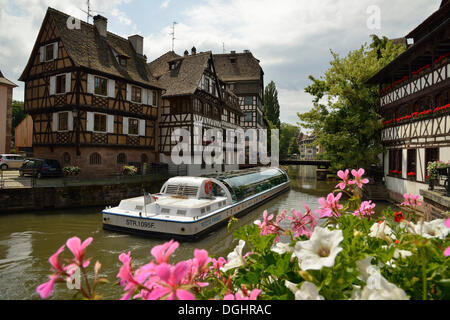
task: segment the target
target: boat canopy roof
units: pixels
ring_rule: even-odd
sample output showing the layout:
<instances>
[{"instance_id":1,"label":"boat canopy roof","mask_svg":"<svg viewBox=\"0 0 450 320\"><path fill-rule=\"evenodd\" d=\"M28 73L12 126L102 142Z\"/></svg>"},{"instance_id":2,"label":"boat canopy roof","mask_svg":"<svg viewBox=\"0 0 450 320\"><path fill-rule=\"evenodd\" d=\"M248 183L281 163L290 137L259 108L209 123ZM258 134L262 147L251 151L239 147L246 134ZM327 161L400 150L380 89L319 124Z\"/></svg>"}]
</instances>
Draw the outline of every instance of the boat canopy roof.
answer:
<instances>
[{"instance_id":1,"label":"boat canopy roof","mask_svg":"<svg viewBox=\"0 0 450 320\"><path fill-rule=\"evenodd\" d=\"M207 176L219 180L229 189L234 201L240 201L245 198L272 188L289 181L288 176L284 171L278 168L252 168L250 169L222 173L214 175Z\"/></svg>"}]
</instances>

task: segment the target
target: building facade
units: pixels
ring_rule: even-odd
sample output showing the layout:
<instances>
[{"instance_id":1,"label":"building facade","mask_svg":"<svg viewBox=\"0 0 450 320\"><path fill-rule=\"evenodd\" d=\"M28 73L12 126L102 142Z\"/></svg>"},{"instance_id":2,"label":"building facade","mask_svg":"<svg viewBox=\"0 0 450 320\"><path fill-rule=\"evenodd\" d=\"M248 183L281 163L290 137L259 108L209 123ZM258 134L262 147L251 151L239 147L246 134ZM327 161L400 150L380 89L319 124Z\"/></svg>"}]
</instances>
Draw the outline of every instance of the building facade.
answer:
<instances>
[{"instance_id":1,"label":"building facade","mask_svg":"<svg viewBox=\"0 0 450 320\"><path fill-rule=\"evenodd\" d=\"M194 148L199 135L202 148L206 147L212 142L203 137L207 129L218 129L226 140L226 129L234 130L241 129L242 112L239 107L238 98L227 87L223 80L218 77L211 51L198 53L194 47L190 53L186 50L183 57L171 52L167 53L149 64L150 71L158 80L158 84L165 89L162 98L159 120L159 149L161 162L169 163L169 170L179 174L185 174L195 176L203 174L218 173L238 169L237 161L233 160L218 164L207 164L202 156L202 151ZM192 164L177 165L173 163L171 156L176 145L180 142L173 139L173 134L176 129L185 129L190 133L192 157ZM202 163L194 163L193 159L197 156L202 159Z\"/></svg>"},{"instance_id":2,"label":"building facade","mask_svg":"<svg viewBox=\"0 0 450 320\"><path fill-rule=\"evenodd\" d=\"M161 94L161 88L148 70L146 58L143 54L143 38L137 35L125 39L107 31L107 19L101 16L95 16L93 25L83 22L72 28L67 28L72 17L49 7L45 17L27 65L20 79L25 83L25 111L33 118L33 144L35 157L59 160L62 166L79 166L85 176L104 176L120 174L123 165L132 164L141 167L147 167L157 160L157 128L158 104Z\"/></svg>"},{"instance_id":3,"label":"building facade","mask_svg":"<svg viewBox=\"0 0 450 320\"><path fill-rule=\"evenodd\" d=\"M393 198L400 198L405 193L411 193L419 195L421 189L427 189L427 166L429 162L440 160L446 162L450 160L450 13L450 1L443 0L439 9L406 36L413 44L408 47L406 51L371 78L368 83L379 84L381 97L380 104L380 113L384 119L381 140L386 149L384 156L384 172L386 185Z\"/></svg>"},{"instance_id":4,"label":"building facade","mask_svg":"<svg viewBox=\"0 0 450 320\"><path fill-rule=\"evenodd\" d=\"M244 114L243 125L243 129L265 129L267 126L265 122L263 109L264 103L264 72L259 62L248 49L242 53L237 53L234 51L228 54L214 54L213 56L218 76L225 82L230 90L235 93L239 100L239 104L241 109Z\"/></svg>"},{"instance_id":5,"label":"building facade","mask_svg":"<svg viewBox=\"0 0 450 320\"><path fill-rule=\"evenodd\" d=\"M33 155L33 121L31 116L27 115L23 121L15 128L14 143L15 148L17 153L24 153L28 155Z\"/></svg>"},{"instance_id":6,"label":"building facade","mask_svg":"<svg viewBox=\"0 0 450 320\"><path fill-rule=\"evenodd\" d=\"M12 82L4 77L0 70L0 154L9 153L11 145L12 121L12 112L13 90L17 86Z\"/></svg>"}]
</instances>

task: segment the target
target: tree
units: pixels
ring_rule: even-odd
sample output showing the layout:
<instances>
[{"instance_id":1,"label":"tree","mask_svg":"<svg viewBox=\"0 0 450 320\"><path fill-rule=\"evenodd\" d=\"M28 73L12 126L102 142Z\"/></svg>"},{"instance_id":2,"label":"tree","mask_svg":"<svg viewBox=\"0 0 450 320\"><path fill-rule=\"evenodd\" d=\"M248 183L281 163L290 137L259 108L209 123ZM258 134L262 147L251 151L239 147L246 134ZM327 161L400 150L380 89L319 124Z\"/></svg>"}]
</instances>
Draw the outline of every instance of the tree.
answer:
<instances>
[{"instance_id":1,"label":"tree","mask_svg":"<svg viewBox=\"0 0 450 320\"><path fill-rule=\"evenodd\" d=\"M289 147L293 138L295 138L299 135L300 129L300 128L294 125L289 124L285 123L281 123L280 134L280 139L279 143L280 151L280 157L283 158L289 155Z\"/></svg>"},{"instance_id":2,"label":"tree","mask_svg":"<svg viewBox=\"0 0 450 320\"><path fill-rule=\"evenodd\" d=\"M12 106L12 130L11 135L12 133L12 139L14 139L15 135L15 128L25 119L26 115L25 111L24 110L24 102L20 101L15 101L14 99Z\"/></svg>"},{"instance_id":3,"label":"tree","mask_svg":"<svg viewBox=\"0 0 450 320\"><path fill-rule=\"evenodd\" d=\"M299 152L299 147L298 140L297 136L293 137L292 136L291 141L288 149L288 153L289 155L298 154Z\"/></svg>"},{"instance_id":4,"label":"tree","mask_svg":"<svg viewBox=\"0 0 450 320\"><path fill-rule=\"evenodd\" d=\"M264 112L266 117L276 128L280 129L281 124L280 119L280 106L278 100L278 92L275 84L272 80L265 88L264 99Z\"/></svg>"},{"instance_id":5,"label":"tree","mask_svg":"<svg viewBox=\"0 0 450 320\"><path fill-rule=\"evenodd\" d=\"M341 58L331 50L332 57L331 66L319 80L310 75L309 78L313 83L304 90L314 97L312 110L302 114L298 114L301 126L312 131L317 138L316 143L324 147L325 151L324 158L331 160L333 169L367 167L378 162L378 156L382 151L380 131L382 127L381 116L376 112L379 104L379 92L377 87L366 84L368 79L404 51L404 46L395 44L372 35L372 45L363 44L359 50L351 51L345 58Z\"/></svg>"}]
</instances>

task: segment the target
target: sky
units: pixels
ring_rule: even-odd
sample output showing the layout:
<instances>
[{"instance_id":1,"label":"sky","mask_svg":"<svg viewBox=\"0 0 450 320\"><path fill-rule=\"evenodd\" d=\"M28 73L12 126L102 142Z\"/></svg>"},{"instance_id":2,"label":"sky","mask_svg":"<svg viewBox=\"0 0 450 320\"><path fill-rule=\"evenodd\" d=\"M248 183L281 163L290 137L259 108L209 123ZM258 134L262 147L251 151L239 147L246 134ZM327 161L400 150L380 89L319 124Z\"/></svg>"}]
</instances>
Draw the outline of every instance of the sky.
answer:
<instances>
[{"instance_id":1,"label":"sky","mask_svg":"<svg viewBox=\"0 0 450 320\"><path fill-rule=\"evenodd\" d=\"M144 37L144 50L149 62L170 50L172 45L171 35L173 22L177 22L175 29L175 52L182 55L185 49L197 48L197 52L210 50L214 53L249 50L260 60L265 74L265 85L273 80L277 86L281 111L280 121L294 124L298 122L297 112L306 112L312 108L312 97L303 91L310 83L308 76L320 77L328 69L331 58L330 49L344 57L349 51L359 49L362 44L369 43L371 34L393 38L403 37L439 8L441 0L207 0L91 0L90 5L95 14L100 14L108 18L108 30L126 38L131 35L138 34ZM0 69L6 78L20 86L14 90L14 100L24 100L24 83L18 80L26 65L48 7L52 7L79 19L86 20L87 0L0 0Z\"/></svg>"}]
</instances>

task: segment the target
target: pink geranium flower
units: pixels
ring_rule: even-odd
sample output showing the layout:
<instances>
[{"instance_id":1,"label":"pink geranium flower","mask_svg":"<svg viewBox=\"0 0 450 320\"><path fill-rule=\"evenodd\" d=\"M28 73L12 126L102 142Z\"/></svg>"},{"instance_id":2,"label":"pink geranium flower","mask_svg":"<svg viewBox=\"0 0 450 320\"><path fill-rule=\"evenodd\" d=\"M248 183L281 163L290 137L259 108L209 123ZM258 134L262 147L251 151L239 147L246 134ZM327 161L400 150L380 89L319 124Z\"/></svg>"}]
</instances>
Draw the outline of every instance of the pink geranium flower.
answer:
<instances>
[{"instance_id":1,"label":"pink geranium flower","mask_svg":"<svg viewBox=\"0 0 450 320\"><path fill-rule=\"evenodd\" d=\"M422 205L422 204L419 200L420 196L416 196L411 194L404 194L404 198L405 200L401 205L414 207L418 207Z\"/></svg>"},{"instance_id":2,"label":"pink geranium flower","mask_svg":"<svg viewBox=\"0 0 450 320\"><path fill-rule=\"evenodd\" d=\"M349 185L353 185L356 184L360 189L364 186L362 185L365 184L369 183L369 179L363 179L362 176L364 175L365 171L365 170L361 168L357 172L356 170L352 170L351 172L355 179L348 182Z\"/></svg>"},{"instance_id":3,"label":"pink geranium flower","mask_svg":"<svg viewBox=\"0 0 450 320\"><path fill-rule=\"evenodd\" d=\"M56 272L65 272L59 262L59 256L64 250L65 249L65 245L64 245L58 249L57 252L50 257L49 260L50 263Z\"/></svg>"},{"instance_id":4,"label":"pink geranium flower","mask_svg":"<svg viewBox=\"0 0 450 320\"><path fill-rule=\"evenodd\" d=\"M444 252L444 256L447 257L449 257L450 255L450 247L448 247Z\"/></svg>"},{"instance_id":5,"label":"pink geranium flower","mask_svg":"<svg viewBox=\"0 0 450 320\"><path fill-rule=\"evenodd\" d=\"M340 188L341 190L345 190L345 189L349 183L349 171L347 168L344 173L342 170L338 171L337 175L343 180L337 185L336 184L336 188Z\"/></svg>"},{"instance_id":6,"label":"pink geranium flower","mask_svg":"<svg viewBox=\"0 0 450 320\"><path fill-rule=\"evenodd\" d=\"M318 225L316 217L312 212L310 208L305 204L303 204L306 210L307 210L304 216L301 211L297 211L293 209L291 212L293 216L288 216L288 218L292 224L291 228L294 234L294 238L300 237L301 235L305 235L309 238L312 234L314 230L314 228Z\"/></svg>"},{"instance_id":7,"label":"pink geranium flower","mask_svg":"<svg viewBox=\"0 0 450 320\"><path fill-rule=\"evenodd\" d=\"M156 246L151 250L151 254L155 257L157 264L166 263L168 263L170 257L173 252L179 247L179 243L172 240L171 241L166 243L162 245Z\"/></svg>"},{"instance_id":8,"label":"pink geranium flower","mask_svg":"<svg viewBox=\"0 0 450 320\"><path fill-rule=\"evenodd\" d=\"M260 295L261 291L262 290L256 289L252 290L252 291L249 296L248 293L245 289L245 287L243 287L243 293L242 295L238 292L234 294L236 295L230 294L226 295L224 298L224 300L257 300L257 297Z\"/></svg>"},{"instance_id":9,"label":"pink geranium flower","mask_svg":"<svg viewBox=\"0 0 450 320\"><path fill-rule=\"evenodd\" d=\"M93 240L92 236L91 238L86 239L82 244L81 241L78 237L74 237L67 240L66 244L67 246L73 254L75 258L75 263L79 266L83 266L85 269L89 264L89 260L85 261L84 262L84 257L86 248L90 245Z\"/></svg>"},{"instance_id":10,"label":"pink geranium flower","mask_svg":"<svg viewBox=\"0 0 450 320\"><path fill-rule=\"evenodd\" d=\"M46 299L50 297L52 294L54 290L54 285L57 280L58 280L59 276L57 275L51 275L49 281L38 286L36 290L39 294L42 299Z\"/></svg>"},{"instance_id":11,"label":"pink geranium flower","mask_svg":"<svg viewBox=\"0 0 450 320\"><path fill-rule=\"evenodd\" d=\"M326 201L323 197L318 199L319 203L322 206L315 212L320 214L320 218L326 217L330 217L334 216L338 217L342 214L338 211L344 207L338 203L339 199L342 197L342 193L340 193L335 197L333 193L330 193L327 198Z\"/></svg>"},{"instance_id":12,"label":"pink geranium flower","mask_svg":"<svg viewBox=\"0 0 450 320\"><path fill-rule=\"evenodd\" d=\"M187 263L183 261L179 263L174 267L164 263L156 267L156 273L160 280L157 287L153 290L149 297L150 300L166 299L169 300L195 300L195 295L190 292L183 287L183 280L187 273Z\"/></svg>"},{"instance_id":13,"label":"pink geranium flower","mask_svg":"<svg viewBox=\"0 0 450 320\"><path fill-rule=\"evenodd\" d=\"M373 216L371 215L375 214L374 207L375 209L376 204L372 203L372 201L364 201L363 203L362 201L360 208L353 213L354 216L358 216L359 218L368 217Z\"/></svg>"},{"instance_id":14,"label":"pink geranium flower","mask_svg":"<svg viewBox=\"0 0 450 320\"><path fill-rule=\"evenodd\" d=\"M448 227L446 228L450 228L450 218L449 218L445 221L445 225Z\"/></svg>"}]
</instances>

